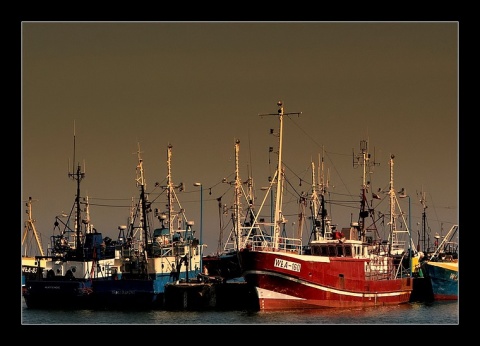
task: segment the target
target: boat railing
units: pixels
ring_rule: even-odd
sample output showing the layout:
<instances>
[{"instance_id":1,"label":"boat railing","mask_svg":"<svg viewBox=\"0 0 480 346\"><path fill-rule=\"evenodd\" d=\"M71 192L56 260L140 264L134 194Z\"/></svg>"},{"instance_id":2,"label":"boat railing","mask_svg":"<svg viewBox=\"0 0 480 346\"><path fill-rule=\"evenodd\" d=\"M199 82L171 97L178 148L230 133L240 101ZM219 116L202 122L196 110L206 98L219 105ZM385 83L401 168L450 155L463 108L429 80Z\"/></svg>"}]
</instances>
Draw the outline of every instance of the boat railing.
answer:
<instances>
[{"instance_id":1,"label":"boat railing","mask_svg":"<svg viewBox=\"0 0 480 346\"><path fill-rule=\"evenodd\" d=\"M368 270L365 272L365 276L366 280L376 281L383 280L390 280L394 278L395 276L395 270L387 267L383 269Z\"/></svg>"},{"instance_id":2,"label":"boat railing","mask_svg":"<svg viewBox=\"0 0 480 346\"><path fill-rule=\"evenodd\" d=\"M390 251L391 254L401 254L405 251L406 247L406 241L401 240L397 240L393 242L392 241L392 245Z\"/></svg>"},{"instance_id":3,"label":"boat railing","mask_svg":"<svg viewBox=\"0 0 480 346\"><path fill-rule=\"evenodd\" d=\"M431 258L433 258L438 257L441 252L446 252L446 248L449 248L450 252L455 253L458 251L458 244L454 241L452 240L458 230L458 225L453 225L452 227L442 241L436 248L434 253L432 254Z\"/></svg>"},{"instance_id":4,"label":"boat railing","mask_svg":"<svg viewBox=\"0 0 480 346\"><path fill-rule=\"evenodd\" d=\"M296 253L301 254L303 246L301 239L295 238L279 237L276 245L275 240L273 236L267 235L255 235L250 238L247 242L247 248L250 248L254 251L270 251L285 252Z\"/></svg>"},{"instance_id":5,"label":"boat railing","mask_svg":"<svg viewBox=\"0 0 480 346\"><path fill-rule=\"evenodd\" d=\"M223 249L223 253L229 253L245 248L247 244L252 243L252 240L254 237L259 238L264 237L265 232L258 226L243 226L239 228L240 235L241 233L239 244L237 244L238 240L234 232L231 233L225 244Z\"/></svg>"},{"instance_id":6,"label":"boat railing","mask_svg":"<svg viewBox=\"0 0 480 346\"><path fill-rule=\"evenodd\" d=\"M391 256L383 255L372 255L369 260L366 264L365 276L367 280L391 280L396 279L402 277L410 276L410 272L409 268L403 266L404 260L407 256L406 251L401 258L395 258Z\"/></svg>"},{"instance_id":7,"label":"boat railing","mask_svg":"<svg viewBox=\"0 0 480 346\"><path fill-rule=\"evenodd\" d=\"M185 255L188 251L186 248L191 245L190 242L181 240L183 241L177 241L161 244L161 245L154 243L152 247L150 256L155 257L163 257L174 256L178 255L181 256Z\"/></svg>"}]
</instances>

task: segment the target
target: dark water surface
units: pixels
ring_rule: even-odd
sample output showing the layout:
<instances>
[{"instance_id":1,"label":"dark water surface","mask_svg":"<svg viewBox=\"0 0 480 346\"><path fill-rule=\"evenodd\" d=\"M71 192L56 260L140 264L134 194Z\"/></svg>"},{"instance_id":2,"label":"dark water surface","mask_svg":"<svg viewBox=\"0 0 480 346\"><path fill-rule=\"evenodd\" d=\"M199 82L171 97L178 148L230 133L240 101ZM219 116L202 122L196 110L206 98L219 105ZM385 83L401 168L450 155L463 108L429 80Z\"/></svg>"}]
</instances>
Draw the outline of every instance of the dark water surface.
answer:
<instances>
[{"instance_id":1,"label":"dark water surface","mask_svg":"<svg viewBox=\"0 0 480 346\"><path fill-rule=\"evenodd\" d=\"M54 325L58 324L71 325L92 325L96 324L105 325L240 325L335 325L339 324L368 325L459 325L459 302L435 302L430 304L416 303L411 303L393 306L359 309L332 309L312 311L308 310L284 312L258 312L234 311L134 311L94 311L90 310L60 311L36 310L27 308L22 297L21 310L21 325Z\"/></svg>"}]
</instances>

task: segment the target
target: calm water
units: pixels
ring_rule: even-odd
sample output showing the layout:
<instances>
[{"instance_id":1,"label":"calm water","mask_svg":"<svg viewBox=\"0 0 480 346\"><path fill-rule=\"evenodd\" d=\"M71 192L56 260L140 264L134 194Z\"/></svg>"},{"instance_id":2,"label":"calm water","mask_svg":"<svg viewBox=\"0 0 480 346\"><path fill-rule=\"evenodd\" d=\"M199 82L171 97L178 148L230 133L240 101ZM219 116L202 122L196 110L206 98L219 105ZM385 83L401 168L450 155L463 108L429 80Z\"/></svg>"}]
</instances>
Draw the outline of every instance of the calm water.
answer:
<instances>
[{"instance_id":1,"label":"calm water","mask_svg":"<svg viewBox=\"0 0 480 346\"><path fill-rule=\"evenodd\" d=\"M239 311L214 312L210 311L188 312L158 311L137 312L103 311L80 310L74 311L52 311L27 309L22 297L21 314L21 325L81 324L128 325L183 325L187 324L194 325L236 325L240 324L245 325L258 324L273 325L353 324L360 325L384 324L391 325L459 325L459 307L458 302L435 302L431 304L412 303L395 306L360 309L335 309L311 311L279 312L260 312L250 313Z\"/></svg>"}]
</instances>

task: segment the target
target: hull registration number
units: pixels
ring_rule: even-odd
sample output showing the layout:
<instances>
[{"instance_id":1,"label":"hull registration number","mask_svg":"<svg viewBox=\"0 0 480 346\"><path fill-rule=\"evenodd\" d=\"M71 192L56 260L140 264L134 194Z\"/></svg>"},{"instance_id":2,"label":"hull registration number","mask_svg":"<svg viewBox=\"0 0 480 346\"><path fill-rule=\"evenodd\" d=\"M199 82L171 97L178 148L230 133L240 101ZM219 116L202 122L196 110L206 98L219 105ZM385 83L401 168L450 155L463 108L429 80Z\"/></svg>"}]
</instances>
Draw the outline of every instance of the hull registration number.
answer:
<instances>
[{"instance_id":1,"label":"hull registration number","mask_svg":"<svg viewBox=\"0 0 480 346\"><path fill-rule=\"evenodd\" d=\"M274 266L280 268L292 271L299 272L300 272L301 266L301 264L299 263L287 261L282 259L276 258L274 264Z\"/></svg>"}]
</instances>

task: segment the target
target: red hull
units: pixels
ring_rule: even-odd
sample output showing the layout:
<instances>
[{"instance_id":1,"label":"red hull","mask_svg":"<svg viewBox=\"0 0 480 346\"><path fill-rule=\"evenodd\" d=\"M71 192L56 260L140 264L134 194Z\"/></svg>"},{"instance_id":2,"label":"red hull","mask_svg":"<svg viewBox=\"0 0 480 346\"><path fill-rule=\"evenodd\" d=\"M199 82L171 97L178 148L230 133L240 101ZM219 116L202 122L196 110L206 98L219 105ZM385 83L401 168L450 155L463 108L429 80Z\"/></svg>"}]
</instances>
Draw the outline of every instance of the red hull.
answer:
<instances>
[{"instance_id":1,"label":"red hull","mask_svg":"<svg viewBox=\"0 0 480 346\"><path fill-rule=\"evenodd\" d=\"M402 278L392 279L387 272L391 272L392 267L381 273L370 270L370 260L363 258L315 256L307 255L293 255L280 252L242 251L241 256L245 279L248 283L256 288L258 296L260 310L275 310L321 308L341 308L364 307L398 304L409 302L413 284L411 278Z\"/></svg>"}]
</instances>

